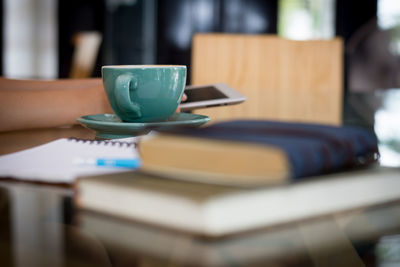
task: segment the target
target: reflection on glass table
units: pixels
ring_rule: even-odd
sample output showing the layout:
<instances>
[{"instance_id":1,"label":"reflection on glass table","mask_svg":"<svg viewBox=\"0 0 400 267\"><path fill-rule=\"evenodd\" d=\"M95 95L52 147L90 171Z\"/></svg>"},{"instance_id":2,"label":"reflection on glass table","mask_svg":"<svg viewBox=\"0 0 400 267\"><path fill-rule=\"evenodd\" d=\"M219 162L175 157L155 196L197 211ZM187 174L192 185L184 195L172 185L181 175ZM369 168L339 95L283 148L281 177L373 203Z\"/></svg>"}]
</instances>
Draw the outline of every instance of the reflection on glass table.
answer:
<instances>
[{"instance_id":1,"label":"reflection on glass table","mask_svg":"<svg viewBox=\"0 0 400 267\"><path fill-rule=\"evenodd\" d=\"M400 217L400 202L395 202L384 205L361 209L348 212L280 225L237 235L232 235L217 239L209 239L183 232L173 231L133 221L125 220L77 209L73 202L73 193L72 189L48 187L22 183L0 182L0 189L0 260L4 266L327 266L377 266L384 263L400 264L399 259L393 254L399 249Z\"/></svg>"}]
</instances>

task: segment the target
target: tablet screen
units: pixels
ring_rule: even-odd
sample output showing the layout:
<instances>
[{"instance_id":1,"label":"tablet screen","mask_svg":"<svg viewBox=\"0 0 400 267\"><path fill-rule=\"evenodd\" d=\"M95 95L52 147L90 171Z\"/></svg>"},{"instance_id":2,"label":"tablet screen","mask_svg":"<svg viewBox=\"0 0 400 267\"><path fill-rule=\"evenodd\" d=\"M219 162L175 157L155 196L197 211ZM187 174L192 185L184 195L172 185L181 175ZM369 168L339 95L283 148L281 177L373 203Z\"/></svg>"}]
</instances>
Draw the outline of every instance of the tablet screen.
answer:
<instances>
[{"instance_id":1,"label":"tablet screen","mask_svg":"<svg viewBox=\"0 0 400 267\"><path fill-rule=\"evenodd\" d=\"M185 90L185 94L187 95L187 100L185 101L186 103L191 102L203 101L207 100L218 99L227 98L227 96L218 90L217 90L213 87L201 87L203 88L191 89Z\"/></svg>"}]
</instances>

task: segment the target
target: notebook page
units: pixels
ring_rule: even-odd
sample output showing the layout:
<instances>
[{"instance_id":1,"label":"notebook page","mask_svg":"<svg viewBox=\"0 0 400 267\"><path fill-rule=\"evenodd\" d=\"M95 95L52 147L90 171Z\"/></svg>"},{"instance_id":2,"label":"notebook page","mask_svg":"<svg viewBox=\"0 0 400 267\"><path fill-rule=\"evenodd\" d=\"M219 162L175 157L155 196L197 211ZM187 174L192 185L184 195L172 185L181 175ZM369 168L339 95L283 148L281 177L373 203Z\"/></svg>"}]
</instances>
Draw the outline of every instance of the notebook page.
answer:
<instances>
[{"instance_id":1,"label":"notebook page","mask_svg":"<svg viewBox=\"0 0 400 267\"><path fill-rule=\"evenodd\" d=\"M133 138L105 141L90 141L62 138L33 148L6 155L0 157L0 177L9 177L29 181L37 181L53 183L71 183L79 176L103 174L107 173L127 171L127 168L98 166L96 164L76 163L82 160L102 158L135 159L139 159L138 153L135 147Z\"/></svg>"}]
</instances>

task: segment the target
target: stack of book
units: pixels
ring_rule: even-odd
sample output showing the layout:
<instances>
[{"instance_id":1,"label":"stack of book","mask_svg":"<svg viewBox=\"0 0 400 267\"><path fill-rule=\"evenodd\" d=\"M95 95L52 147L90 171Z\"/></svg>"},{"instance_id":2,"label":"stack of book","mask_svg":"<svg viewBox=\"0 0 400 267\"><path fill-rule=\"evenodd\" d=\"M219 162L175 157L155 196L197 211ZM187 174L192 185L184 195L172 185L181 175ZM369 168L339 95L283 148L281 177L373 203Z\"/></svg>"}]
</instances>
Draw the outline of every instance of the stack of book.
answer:
<instances>
[{"instance_id":1,"label":"stack of book","mask_svg":"<svg viewBox=\"0 0 400 267\"><path fill-rule=\"evenodd\" d=\"M285 123L259 121L233 121L213 125L199 129L182 129L163 132L144 139L139 145L139 151L143 164L142 170L137 171L81 178L77 183L76 205L80 208L114 216L208 236L218 237L278 224L291 222L390 201L400 198L400 182L398 169L385 169L374 165L378 158L377 142L374 135L365 130L351 127L337 127L321 125Z\"/></svg>"}]
</instances>

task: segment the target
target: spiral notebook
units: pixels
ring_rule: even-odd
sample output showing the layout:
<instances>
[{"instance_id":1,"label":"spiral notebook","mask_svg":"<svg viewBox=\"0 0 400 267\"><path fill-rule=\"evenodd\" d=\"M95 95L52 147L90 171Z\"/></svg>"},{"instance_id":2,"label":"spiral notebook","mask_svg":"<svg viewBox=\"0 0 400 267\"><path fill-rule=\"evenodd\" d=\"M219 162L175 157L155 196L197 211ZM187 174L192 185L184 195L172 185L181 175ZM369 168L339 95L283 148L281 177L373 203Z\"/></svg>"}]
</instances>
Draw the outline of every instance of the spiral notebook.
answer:
<instances>
[{"instance_id":1,"label":"spiral notebook","mask_svg":"<svg viewBox=\"0 0 400 267\"><path fill-rule=\"evenodd\" d=\"M89 175L105 174L115 172L121 172L138 167L140 164L140 159L137 152L135 138L129 138L114 140L84 140L73 138L62 138L33 148L9 154L0 157L0 177L5 178L11 178L29 181L52 183L72 183L77 177Z\"/></svg>"}]
</instances>

